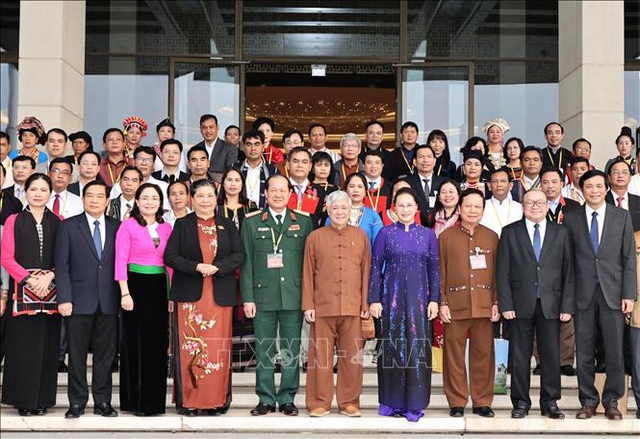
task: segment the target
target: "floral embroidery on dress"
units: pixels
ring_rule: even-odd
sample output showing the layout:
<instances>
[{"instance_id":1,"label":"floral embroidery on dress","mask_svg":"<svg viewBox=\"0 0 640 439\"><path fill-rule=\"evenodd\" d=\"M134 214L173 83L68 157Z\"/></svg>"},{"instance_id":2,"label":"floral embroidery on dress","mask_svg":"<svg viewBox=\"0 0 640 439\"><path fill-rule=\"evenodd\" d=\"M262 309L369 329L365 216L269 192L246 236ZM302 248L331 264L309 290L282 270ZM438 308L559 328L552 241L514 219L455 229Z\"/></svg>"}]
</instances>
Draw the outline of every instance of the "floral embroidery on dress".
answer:
<instances>
[{"instance_id":1,"label":"floral embroidery on dress","mask_svg":"<svg viewBox=\"0 0 640 439\"><path fill-rule=\"evenodd\" d=\"M216 323L215 316L207 320L204 318L202 312L198 311L194 303L187 302L182 304L182 309L188 312L185 317L185 325L190 334L184 333L184 342L181 347L182 350L187 351L189 355L193 357L188 366L189 372L193 386L197 387L198 380L204 379L208 375L224 366L222 362L213 363L209 357L208 346L200 332L213 328Z\"/></svg>"},{"instance_id":2,"label":"floral embroidery on dress","mask_svg":"<svg viewBox=\"0 0 640 439\"><path fill-rule=\"evenodd\" d=\"M212 225L208 225L198 222L198 226L203 233L210 236L209 244L213 251L214 258L217 253L217 249L218 243L217 238L216 225L214 222Z\"/></svg>"}]
</instances>

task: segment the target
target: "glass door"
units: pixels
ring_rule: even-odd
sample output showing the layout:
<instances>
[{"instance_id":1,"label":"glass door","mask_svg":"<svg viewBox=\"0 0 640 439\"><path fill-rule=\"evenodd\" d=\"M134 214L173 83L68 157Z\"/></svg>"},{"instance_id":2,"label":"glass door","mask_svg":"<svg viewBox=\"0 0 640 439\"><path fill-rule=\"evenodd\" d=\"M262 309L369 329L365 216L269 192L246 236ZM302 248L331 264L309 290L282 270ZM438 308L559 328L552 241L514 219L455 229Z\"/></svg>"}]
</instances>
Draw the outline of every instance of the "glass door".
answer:
<instances>
[{"instance_id":1,"label":"glass door","mask_svg":"<svg viewBox=\"0 0 640 439\"><path fill-rule=\"evenodd\" d=\"M401 123L408 121L413 121L418 124L420 131L419 143L425 143L428 133L434 129L440 129L446 133L452 158L458 165L461 161L460 150L468 138L473 135L473 82L473 63L448 63L428 62L421 65L401 66Z\"/></svg>"},{"instance_id":2,"label":"glass door","mask_svg":"<svg viewBox=\"0 0 640 439\"><path fill-rule=\"evenodd\" d=\"M201 115L209 113L217 116L220 132L218 137L222 138L226 127L231 124L239 126L242 112L241 106L242 98L240 84L240 65L222 61L184 58L171 58L170 65L170 84L169 103L170 115L185 147L190 147L202 140L199 129L199 119Z\"/></svg>"}]
</instances>

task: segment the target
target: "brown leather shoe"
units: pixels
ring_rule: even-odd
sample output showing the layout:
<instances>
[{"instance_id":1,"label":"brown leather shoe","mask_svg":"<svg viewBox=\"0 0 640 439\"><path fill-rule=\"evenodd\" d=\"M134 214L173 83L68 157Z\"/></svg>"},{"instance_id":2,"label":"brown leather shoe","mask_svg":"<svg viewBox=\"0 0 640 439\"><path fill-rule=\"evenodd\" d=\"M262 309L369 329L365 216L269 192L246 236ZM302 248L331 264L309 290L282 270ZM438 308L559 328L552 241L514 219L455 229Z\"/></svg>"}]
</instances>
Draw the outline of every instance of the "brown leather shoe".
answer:
<instances>
[{"instance_id":1,"label":"brown leather shoe","mask_svg":"<svg viewBox=\"0 0 640 439\"><path fill-rule=\"evenodd\" d=\"M622 415L618 408L616 407L609 407L605 412L605 417L609 420L622 420Z\"/></svg>"},{"instance_id":2,"label":"brown leather shoe","mask_svg":"<svg viewBox=\"0 0 640 439\"><path fill-rule=\"evenodd\" d=\"M588 419L592 418L595 414L595 408L591 406L586 405L576 412L576 419Z\"/></svg>"}]
</instances>

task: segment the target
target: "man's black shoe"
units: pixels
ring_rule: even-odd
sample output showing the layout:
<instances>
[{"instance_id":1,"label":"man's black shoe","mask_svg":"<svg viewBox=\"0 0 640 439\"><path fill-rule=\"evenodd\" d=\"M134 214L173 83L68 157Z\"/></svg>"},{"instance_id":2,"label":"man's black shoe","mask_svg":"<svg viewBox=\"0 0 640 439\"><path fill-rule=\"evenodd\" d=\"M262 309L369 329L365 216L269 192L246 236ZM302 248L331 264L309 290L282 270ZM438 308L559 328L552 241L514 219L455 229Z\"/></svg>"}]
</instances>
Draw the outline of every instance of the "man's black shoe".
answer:
<instances>
[{"instance_id":1,"label":"man's black shoe","mask_svg":"<svg viewBox=\"0 0 640 439\"><path fill-rule=\"evenodd\" d=\"M605 373L606 371L606 367L605 363L597 363L595 368L595 372L598 373Z\"/></svg>"},{"instance_id":2,"label":"man's black shoe","mask_svg":"<svg viewBox=\"0 0 640 439\"><path fill-rule=\"evenodd\" d=\"M511 418L517 419L521 419L527 416L528 415L528 411L529 410L524 407L516 407L512 409L511 414Z\"/></svg>"},{"instance_id":3,"label":"man's black shoe","mask_svg":"<svg viewBox=\"0 0 640 439\"><path fill-rule=\"evenodd\" d=\"M281 412L285 415L290 416L297 416L299 413L298 408L292 403L287 403L279 405L279 412Z\"/></svg>"},{"instance_id":4,"label":"man's black shoe","mask_svg":"<svg viewBox=\"0 0 640 439\"><path fill-rule=\"evenodd\" d=\"M565 366L561 366L560 370L562 375L567 376L576 376L577 374L576 370L575 369L572 365L563 365Z\"/></svg>"},{"instance_id":5,"label":"man's black shoe","mask_svg":"<svg viewBox=\"0 0 640 439\"><path fill-rule=\"evenodd\" d=\"M61 373L66 373L68 372L68 368L64 361L59 361L58 364L58 372Z\"/></svg>"},{"instance_id":6,"label":"man's black shoe","mask_svg":"<svg viewBox=\"0 0 640 439\"><path fill-rule=\"evenodd\" d=\"M32 414L36 416L43 416L47 414L47 409L42 407L38 408L34 409L36 410L32 410Z\"/></svg>"},{"instance_id":7,"label":"man's black shoe","mask_svg":"<svg viewBox=\"0 0 640 439\"><path fill-rule=\"evenodd\" d=\"M482 407L474 407L472 410L473 413L479 415L483 417L494 417L495 415L494 411L489 407L484 406Z\"/></svg>"},{"instance_id":8,"label":"man's black shoe","mask_svg":"<svg viewBox=\"0 0 640 439\"><path fill-rule=\"evenodd\" d=\"M178 414L182 416L190 417L194 417L198 415L198 409L192 408L186 408L182 407L182 408L177 409Z\"/></svg>"},{"instance_id":9,"label":"man's black shoe","mask_svg":"<svg viewBox=\"0 0 640 439\"><path fill-rule=\"evenodd\" d=\"M66 419L73 419L78 418L82 415L84 414L84 408L79 406L80 405L71 405L64 415Z\"/></svg>"},{"instance_id":10,"label":"man's black shoe","mask_svg":"<svg viewBox=\"0 0 640 439\"><path fill-rule=\"evenodd\" d=\"M537 376L541 375L541 369L539 365L536 365L532 373Z\"/></svg>"},{"instance_id":11,"label":"man's black shoe","mask_svg":"<svg viewBox=\"0 0 640 439\"><path fill-rule=\"evenodd\" d=\"M549 407L546 409L542 409L541 412L542 416L545 416L551 419L564 419L565 417L564 413L556 406L551 406L553 407Z\"/></svg>"},{"instance_id":12,"label":"man's black shoe","mask_svg":"<svg viewBox=\"0 0 640 439\"><path fill-rule=\"evenodd\" d=\"M451 417L463 417L464 415L464 408L462 407L453 407L450 409L450 413L449 413Z\"/></svg>"},{"instance_id":13,"label":"man's black shoe","mask_svg":"<svg viewBox=\"0 0 640 439\"><path fill-rule=\"evenodd\" d=\"M98 415L105 417L114 417L118 416L118 414L116 410L114 410L110 403L106 402L104 402L94 407L93 412Z\"/></svg>"},{"instance_id":14,"label":"man's black shoe","mask_svg":"<svg viewBox=\"0 0 640 439\"><path fill-rule=\"evenodd\" d=\"M266 404L260 403L249 412L253 416L258 416L265 415L271 412L271 413L275 412L275 406L268 405Z\"/></svg>"}]
</instances>

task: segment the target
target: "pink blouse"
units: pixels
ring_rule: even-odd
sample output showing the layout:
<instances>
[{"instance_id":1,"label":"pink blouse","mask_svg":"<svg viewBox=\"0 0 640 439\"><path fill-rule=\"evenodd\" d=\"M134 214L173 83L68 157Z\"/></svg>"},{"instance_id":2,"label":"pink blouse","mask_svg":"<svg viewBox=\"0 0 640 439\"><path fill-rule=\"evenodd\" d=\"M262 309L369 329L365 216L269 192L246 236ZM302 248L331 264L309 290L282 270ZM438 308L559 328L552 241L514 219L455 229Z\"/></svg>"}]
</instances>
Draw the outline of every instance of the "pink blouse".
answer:
<instances>
[{"instance_id":1,"label":"pink blouse","mask_svg":"<svg viewBox=\"0 0 640 439\"><path fill-rule=\"evenodd\" d=\"M2 235L1 252L1 265L6 269L10 276L14 278L18 283L30 275L30 273L15 260L15 235L14 237L15 224L18 214L13 214L8 217L5 223ZM8 286L3 286L3 288L8 288Z\"/></svg>"},{"instance_id":2,"label":"pink blouse","mask_svg":"<svg viewBox=\"0 0 640 439\"><path fill-rule=\"evenodd\" d=\"M148 266L164 266L163 258L166 245L172 230L169 223L161 223L157 224L157 233L160 239L160 245L156 248L146 226L140 226L134 218L130 218L122 222L117 232L115 247L116 252L115 261L115 281L128 280L127 271L127 265L131 263Z\"/></svg>"}]
</instances>

